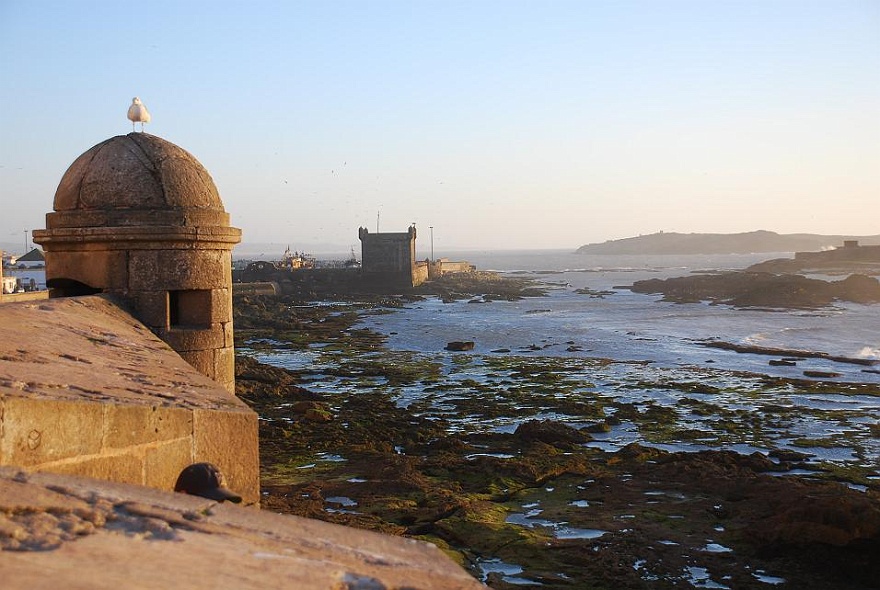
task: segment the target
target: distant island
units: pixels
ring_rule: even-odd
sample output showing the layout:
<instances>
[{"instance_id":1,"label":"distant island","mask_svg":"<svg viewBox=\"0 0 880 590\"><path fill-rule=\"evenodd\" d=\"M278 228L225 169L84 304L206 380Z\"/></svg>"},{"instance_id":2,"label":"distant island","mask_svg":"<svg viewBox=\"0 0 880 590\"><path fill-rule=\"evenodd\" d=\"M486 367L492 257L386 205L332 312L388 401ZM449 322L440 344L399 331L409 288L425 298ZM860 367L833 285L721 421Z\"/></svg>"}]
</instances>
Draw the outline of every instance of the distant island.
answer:
<instances>
[{"instance_id":1,"label":"distant island","mask_svg":"<svg viewBox=\"0 0 880 590\"><path fill-rule=\"evenodd\" d=\"M732 234L691 233L658 232L653 234L584 245L575 250L577 254L634 255L737 254L814 251L840 246L845 241L857 240L861 245L880 245L880 235L864 236L805 234L779 234L774 232L761 230L757 231Z\"/></svg>"}]
</instances>

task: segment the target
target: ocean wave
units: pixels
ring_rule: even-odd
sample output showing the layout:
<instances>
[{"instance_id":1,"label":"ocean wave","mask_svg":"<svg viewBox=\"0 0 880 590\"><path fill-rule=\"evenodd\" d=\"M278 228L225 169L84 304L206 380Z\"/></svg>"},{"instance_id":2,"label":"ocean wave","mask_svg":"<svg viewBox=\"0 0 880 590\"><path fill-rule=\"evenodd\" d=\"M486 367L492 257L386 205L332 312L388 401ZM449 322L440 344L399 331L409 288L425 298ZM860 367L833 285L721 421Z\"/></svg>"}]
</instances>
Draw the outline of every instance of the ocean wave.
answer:
<instances>
[{"instance_id":1,"label":"ocean wave","mask_svg":"<svg viewBox=\"0 0 880 590\"><path fill-rule=\"evenodd\" d=\"M756 333L745 337L742 340L743 344L752 345L757 345L767 341L771 336L767 333Z\"/></svg>"},{"instance_id":2,"label":"ocean wave","mask_svg":"<svg viewBox=\"0 0 880 590\"><path fill-rule=\"evenodd\" d=\"M856 354L856 358L876 359L880 359L880 347L865 346Z\"/></svg>"}]
</instances>

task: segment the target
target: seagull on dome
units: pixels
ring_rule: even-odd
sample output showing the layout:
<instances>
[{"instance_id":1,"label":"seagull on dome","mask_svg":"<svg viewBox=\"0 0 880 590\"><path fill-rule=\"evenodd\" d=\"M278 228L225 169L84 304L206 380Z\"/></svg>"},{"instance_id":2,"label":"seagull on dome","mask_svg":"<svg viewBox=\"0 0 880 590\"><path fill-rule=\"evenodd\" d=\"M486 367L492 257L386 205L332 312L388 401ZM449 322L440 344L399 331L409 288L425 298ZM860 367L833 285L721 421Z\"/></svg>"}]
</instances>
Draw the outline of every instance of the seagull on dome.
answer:
<instances>
[{"instance_id":1,"label":"seagull on dome","mask_svg":"<svg viewBox=\"0 0 880 590\"><path fill-rule=\"evenodd\" d=\"M127 118L132 122L133 132L135 129L135 125L137 122L141 122L141 131L143 132L145 123L149 123L151 119L151 116L146 107L138 97L134 97L127 113Z\"/></svg>"}]
</instances>

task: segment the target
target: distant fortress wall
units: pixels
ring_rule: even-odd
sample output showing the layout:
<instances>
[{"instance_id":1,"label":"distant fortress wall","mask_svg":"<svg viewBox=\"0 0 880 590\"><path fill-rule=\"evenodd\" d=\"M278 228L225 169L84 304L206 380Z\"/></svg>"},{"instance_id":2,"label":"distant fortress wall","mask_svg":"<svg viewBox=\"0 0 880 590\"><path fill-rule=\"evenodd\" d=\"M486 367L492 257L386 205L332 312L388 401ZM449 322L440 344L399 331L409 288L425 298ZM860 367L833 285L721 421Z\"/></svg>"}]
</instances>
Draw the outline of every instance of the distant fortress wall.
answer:
<instances>
[{"instance_id":1,"label":"distant fortress wall","mask_svg":"<svg viewBox=\"0 0 880 590\"><path fill-rule=\"evenodd\" d=\"M359 238L362 243L362 263L360 267L331 268L292 268L266 261L251 262L246 268L232 271L233 290L236 295L253 295L266 294L252 285L257 283L274 284L278 293L303 297L326 296L335 294L404 292L444 274L475 271L475 266L466 261L450 261L444 258L433 260L415 260L415 248L416 228L412 226L405 232L381 233L371 233L364 227L359 228Z\"/></svg>"},{"instance_id":2,"label":"distant fortress wall","mask_svg":"<svg viewBox=\"0 0 880 590\"><path fill-rule=\"evenodd\" d=\"M474 265L466 261L450 261L446 259L441 259L435 262L439 268L439 274L466 272L473 272L476 268Z\"/></svg>"},{"instance_id":3,"label":"distant fortress wall","mask_svg":"<svg viewBox=\"0 0 880 590\"><path fill-rule=\"evenodd\" d=\"M233 295L263 295L278 294L291 295L304 298L322 297L358 293L390 293L412 289L412 273L390 272L365 273L359 268L303 268L292 270L276 268L270 264L262 267L233 271ZM269 286L273 286L275 292L270 292Z\"/></svg>"},{"instance_id":4,"label":"distant fortress wall","mask_svg":"<svg viewBox=\"0 0 880 590\"><path fill-rule=\"evenodd\" d=\"M281 289L277 283L273 282L250 282L246 283L233 283L233 293L236 295L266 295L273 296L281 293Z\"/></svg>"},{"instance_id":5,"label":"distant fortress wall","mask_svg":"<svg viewBox=\"0 0 880 590\"><path fill-rule=\"evenodd\" d=\"M430 265L429 261L419 261L413 266L412 281L414 286L417 286L425 282L429 279L431 273L430 270Z\"/></svg>"}]
</instances>

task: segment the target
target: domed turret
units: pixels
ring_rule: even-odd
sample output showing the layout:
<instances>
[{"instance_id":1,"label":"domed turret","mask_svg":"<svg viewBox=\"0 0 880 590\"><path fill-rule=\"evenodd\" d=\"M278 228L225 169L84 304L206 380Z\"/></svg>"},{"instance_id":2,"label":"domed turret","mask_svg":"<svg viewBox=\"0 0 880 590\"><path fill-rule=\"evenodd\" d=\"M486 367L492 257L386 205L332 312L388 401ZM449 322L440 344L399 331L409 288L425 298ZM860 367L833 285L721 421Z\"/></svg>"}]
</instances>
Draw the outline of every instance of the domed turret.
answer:
<instances>
[{"instance_id":1,"label":"domed turret","mask_svg":"<svg viewBox=\"0 0 880 590\"><path fill-rule=\"evenodd\" d=\"M46 274L51 297L105 292L121 298L132 308L133 314L200 371L234 391L231 295L231 248L240 241L241 231L231 226L211 176L191 154L166 140L142 132L114 137L96 145L77 158L62 177L54 198L54 212L46 215L47 229L34 231L34 241L42 245L46 254Z\"/></svg>"}]
</instances>

